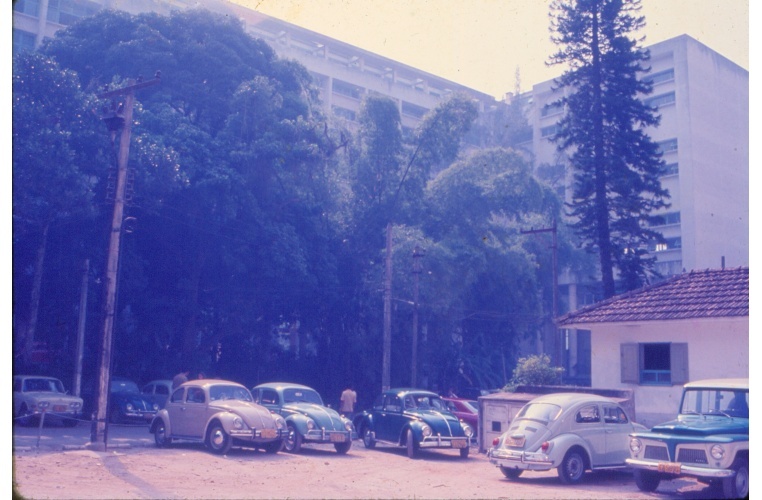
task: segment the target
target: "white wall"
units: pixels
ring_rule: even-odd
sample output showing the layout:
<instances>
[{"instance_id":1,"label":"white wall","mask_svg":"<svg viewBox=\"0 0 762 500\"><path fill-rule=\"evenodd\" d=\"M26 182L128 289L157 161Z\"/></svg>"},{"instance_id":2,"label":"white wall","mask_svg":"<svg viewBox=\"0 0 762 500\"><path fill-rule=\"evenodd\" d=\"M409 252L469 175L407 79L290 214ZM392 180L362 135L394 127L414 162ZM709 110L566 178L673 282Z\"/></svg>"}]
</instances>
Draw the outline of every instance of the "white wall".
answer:
<instances>
[{"instance_id":1,"label":"white wall","mask_svg":"<svg viewBox=\"0 0 762 500\"><path fill-rule=\"evenodd\" d=\"M621 383L620 344L657 342L688 343L688 375L690 381L714 378L749 377L749 321L748 317L633 323L617 323L582 325L577 326L591 330L591 379L593 388L626 388L635 390L635 402L636 420L649 427L671 419L676 416L682 390L681 386L646 386Z\"/></svg>"}]
</instances>

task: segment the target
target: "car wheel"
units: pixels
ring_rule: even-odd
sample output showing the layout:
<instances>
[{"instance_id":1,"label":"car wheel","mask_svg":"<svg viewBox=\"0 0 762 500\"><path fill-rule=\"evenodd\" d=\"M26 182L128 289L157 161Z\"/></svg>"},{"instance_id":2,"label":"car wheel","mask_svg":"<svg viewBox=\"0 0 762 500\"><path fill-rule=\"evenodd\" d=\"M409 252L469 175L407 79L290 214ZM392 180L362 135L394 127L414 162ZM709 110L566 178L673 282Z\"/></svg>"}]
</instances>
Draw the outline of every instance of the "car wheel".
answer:
<instances>
[{"instance_id":1,"label":"car wheel","mask_svg":"<svg viewBox=\"0 0 762 500\"><path fill-rule=\"evenodd\" d=\"M341 454L345 454L350 450L351 446L351 440L341 443L334 443L334 446L337 453Z\"/></svg>"},{"instance_id":2,"label":"car wheel","mask_svg":"<svg viewBox=\"0 0 762 500\"><path fill-rule=\"evenodd\" d=\"M729 499L744 498L748 496L749 492L749 479L748 460L737 458L731 467L736 473L734 477L730 478L724 478L722 484L724 497Z\"/></svg>"},{"instance_id":3,"label":"car wheel","mask_svg":"<svg viewBox=\"0 0 762 500\"><path fill-rule=\"evenodd\" d=\"M500 470L506 478L511 480L515 480L519 478L523 471L522 469L516 469L500 466Z\"/></svg>"},{"instance_id":4,"label":"car wheel","mask_svg":"<svg viewBox=\"0 0 762 500\"><path fill-rule=\"evenodd\" d=\"M469 446L464 447L466 448L462 448L458 451L460 451L460 457L466 459L464 458L468 458L470 449L469 450Z\"/></svg>"},{"instance_id":5,"label":"car wheel","mask_svg":"<svg viewBox=\"0 0 762 500\"><path fill-rule=\"evenodd\" d=\"M166 427L164 420L158 420L154 430L154 437L156 446L160 448L164 448L169 446L172 442L172 438L167 436Z\"/></svg>"},{"instance_id":6,"label":"car wheel","mask_svg":"<svg viewBox=\"0 0 762 500\"><path fill-rule=\"evenodd\" d=\"M376 442L373 437L372 432L369 427L364 427L362 435L363 435L363 443L366 448L371 449L375 448Z\"/></svg>"},{"instance_id":7,"label":"car wheel","mask_svg":"<svg viewBox=\"0 0 762 500\"><path fill-rule=\"evenodd\" d=\"M207 436L207 444L213 453L222 455L227 453L230 449L232 445L232 439L225 431L223 427L217 421L210 426Z\"/></svg>"},{"instance_id":8,"label":"car wheel","mask_svg":"<svg viewBox=\"0 0 762 500\"><path fill-rule=\"evenodd\" d=\"M407 456L412 459L416 457L418 450L418 445L415 440L412 429L407 430L406 440L407 452Z\"/></svg>"},{"instance_id":9,"label":"car wheel","mask_svg":"<svg viewBox=\"0 0 762 500\"><path fill-rule=\"evenodd\" d=\"M557 469L558 476L564 484L577 484L582 480L585 470L585 459L581 452L574 450L570 450L566 455Z\"/></svg>"},{"instance_id":10,"label":"car wheel","mask_svg":"<svg viewBox=\"0 0 762 500\"><path fill-rule=\"evenodd\" d=\"M279 441L275 441L267 444L263 447L265 452L269 454L277 454L280 450L284 448L284 440Z\"/></svg>"},{"instance_id":11,"label":"car wheel","mask_svg":"<svg viewBox=\"0 0 762 500\"><path fill-rule=\"evenodd\" d=\"M656 490L660 482L660 477L658 473L650 471L638 469L633 470L634 478L636 485L641 491L648 492L652 492Z\"/></svg>"},{"instance_id":12,"label":"car wheel","mask_svg":"<svg viewBox=\"0 0 762 500\"><path fill-rule=\"evenodd\" d=\"M288 432L287 436L285 440L285 448L287 452L294 453L299 453L302 445L303 439L301 435L298 431L293 424L289 423L287 428Z\"/></svg>"}]
</instances>

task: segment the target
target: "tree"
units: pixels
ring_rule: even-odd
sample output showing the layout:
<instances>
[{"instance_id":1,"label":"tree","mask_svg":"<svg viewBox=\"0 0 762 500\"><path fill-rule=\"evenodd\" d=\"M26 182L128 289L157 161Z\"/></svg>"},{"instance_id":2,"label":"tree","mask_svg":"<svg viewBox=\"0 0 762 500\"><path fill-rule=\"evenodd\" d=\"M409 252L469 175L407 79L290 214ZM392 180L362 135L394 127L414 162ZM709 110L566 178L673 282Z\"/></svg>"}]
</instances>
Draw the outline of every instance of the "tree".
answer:
<instances>
[{"instance_id":1,"label":"tree","mask_svg":"<svg viewBox=\"0 0 762 500\"><path fill-rule=\"evenodd\" d=\"M550 59L549 64L566 64L569 68L558 80L559 87L568 89L568 94L557 102L564 104L567 112L560 122L555 140L560 151L567 152L574 171L573 195L569 213L573 220L572 224L587 251L598 252L604 297L612 297L616 292L613 269L617 268L627 290L640 284L653 272L654 258L645 256L648 245L661 237L646 226L652 211L668 206L668 193L660 184L659 176L663 166L658 146L646 133L645 128L659 125L659 119L655 110L642 102L639 98L652 92L652 84L646 80L639 80L637 76L647 70L648 52L640 47L641 39L634 39L632 34L645 25L644 17L639 16L640 0L555 0L551 5L553 42L561 48Z\"/></svg>"},{"instance_id":2,"label":"tree","mask_svg":"<svg viewBox=\"0 0 762 500\"><path fill-rule=\"evenodd\" d=\"M551 366L550 357L545 354L540 355L533 355L519 359L510 383L511 386L524 385L536 386L543 385L554 385L560 383L564 372L564 368Z\"/></svg>"}]
</instances>

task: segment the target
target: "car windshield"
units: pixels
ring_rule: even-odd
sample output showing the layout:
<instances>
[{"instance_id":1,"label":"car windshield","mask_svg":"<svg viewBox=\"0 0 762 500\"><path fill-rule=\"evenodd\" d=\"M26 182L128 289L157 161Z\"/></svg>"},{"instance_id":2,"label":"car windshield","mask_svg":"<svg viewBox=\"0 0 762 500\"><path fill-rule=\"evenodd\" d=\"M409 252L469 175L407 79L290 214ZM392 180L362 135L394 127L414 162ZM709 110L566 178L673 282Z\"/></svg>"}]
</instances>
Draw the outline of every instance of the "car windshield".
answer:
<instances>
[{"instance_id":1,"label":"car windshield","mask_svg":"<svg viewBox=\"0 0 762 500\"><path fill-rule=\"evenodd\" d=\"M440 398L436 396L414 394L405 396L404 400L405 404L405 409L415 409L424 410L428 409L439 410L446 410L446 406Z\"/></svg>"},{"instance_id":2,"label":"car windshield","mask_svg":"<svg viewBox=\"0 0 762 500\"><path fill-rule=\"evenodd\" d=\"M253 399L249 391L244 387L232 385L216 385L210 387L209 391L210 401L221 400L238 400L252 402Z\"/></svg>"},{"instance_id":3,"label":"car windshield","mask_svg":"<svg viewBox=\"0 0 762 500\"><path fill-rule=\"evenodd\" d=\"M48 392L63 393L65 392L62 384L59 380L54 379L36 378L24 380L24 392Z\"/></svg>"},{"instance_id":4,"label":"car windshield","mask_svg":"<svg viewBox=\"0 0 762 500\"><path fill-rule=\"evenodd\" d=\"M116 393L140 393L139 389L136 383L131 381L111 381L111 392Z\"/></svg>"},{"instance_id":5,"label":"car windshield","mask_svg":"<svg viewBox=\"0 0 762 500\"><path fill-rule=\"evenodd\" d=\"M516 418L524 418L534 420L536 420L547 423L557 419L561 412L561 407L557 405L546 403L528 403L519 412Z\"/></svg>"},{"instance_id":6,"label":"car windshield","mask_svg":"<svg viewBox=\"0 0 762 500\"><path fill-rule=\"evenodd\" d=\"M749 395L748 390L716 389L696 388L698 389L687 389L684 394L680 414L713 414L725 416L744 418L749 418L749 407L748 403Z\"/></svg>"},{"instance_id":7,"label":"car windshield","mask_svg":"<svg viewBox=\"0 0 762 500\"><path fill-rule=\"evenodd\" d=\"M285 403L299 402L315 403L313 404L324 405L320 396L315 390L307 389L288 388L283 390L283 398Z\"/></svg>"}]
</instances>

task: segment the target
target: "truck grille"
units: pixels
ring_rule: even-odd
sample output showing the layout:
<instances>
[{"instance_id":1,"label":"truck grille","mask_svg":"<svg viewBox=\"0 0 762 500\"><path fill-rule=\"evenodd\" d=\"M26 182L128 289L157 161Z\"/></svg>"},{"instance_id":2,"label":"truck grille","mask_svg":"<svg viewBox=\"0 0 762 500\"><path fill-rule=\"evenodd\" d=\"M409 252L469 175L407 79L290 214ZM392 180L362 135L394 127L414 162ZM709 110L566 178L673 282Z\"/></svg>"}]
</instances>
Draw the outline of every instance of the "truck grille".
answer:
<instances>
[{"instance_id":1,"label":"truck grille","mask_svg":"<svg viewBox=\"0 0 762 500\"><path fill-rule=\"evenodd\" d=\"M648 459L669 461L669 458L667 448L663 446L655 446L647 445L644 454L644 458Z\"/></svg>"},{"instance_id":2,"label":"truck grille","mask_svg":"<svg viewBox=\"0 0 762 500\"><path fill-rule=\"evenodd\" d=\"M703 464L707 464L708 462L706 454L704 450L686 449L681 449L678 453L677 461L682 463Z\"/></svg>"}]
</instances>

